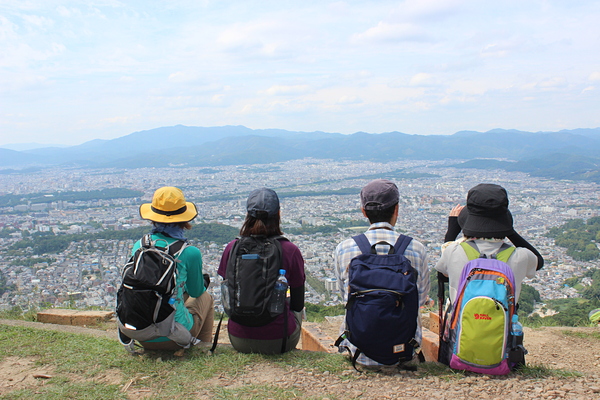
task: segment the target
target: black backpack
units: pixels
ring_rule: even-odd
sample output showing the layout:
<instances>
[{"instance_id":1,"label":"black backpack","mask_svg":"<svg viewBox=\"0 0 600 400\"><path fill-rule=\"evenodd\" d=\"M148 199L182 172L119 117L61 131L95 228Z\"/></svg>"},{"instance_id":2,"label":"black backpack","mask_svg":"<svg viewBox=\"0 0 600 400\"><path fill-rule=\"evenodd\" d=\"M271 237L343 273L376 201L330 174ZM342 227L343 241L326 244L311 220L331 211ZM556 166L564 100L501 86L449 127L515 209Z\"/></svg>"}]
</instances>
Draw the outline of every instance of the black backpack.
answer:
<instances>
[{"instance_id":1,"label":"black backpack","mask_svg":"<svg viewBox=\"0 0 600 400\"><path fill-rule=\"evenodd\" d=\"M236 241L231 250L227 265L225 280L222 285L222 301L225 311L231 320L245 326L263 326L271 322L280 314L272 315L269 310L271 295L277 279L279 269L284 269L280 240L288 240L281 236L270 237L260 236L243 236Z\"/></svg>"},{"instance_id":2,"label":"black backpack","mask_svg":"<svg viewBox=\"0 0 600 400\"><path fill-rule=\"evenodd\" d=\"M175 306L173 297L175 293L177 265L176 256L182 252L187 243L180 240L169 245L165 240L152 241L151 235L147 234L142 238L140 247L124 266L122 273L122 284L118 290L116 312L119 324L120 331L130 338L142 341L149 340L162 336L169 336L173 331Z\"/></svg>"},{"instance_id":3,"label":"black backpack","mask_svg":"<svg viewBox=\"0 0 600 400\"><path fill-rule=\"evenodd\" d=\"M401 361L408 361L412 359L414 350L418 345L414 338L416 332L419 307L417 284L418 272L403 254L412 239L401 234L393 247L385 241L371 245L366 236L363 234L353 237L362 253L351 260L349 268L349 293L346 308L346 319L347 331L335 342L338 346L346 337L357 349L352 360L354 367L357 358L361 353L382 364L391 365ZM390 246L389 254L377 254L375 247L379 244Z\"/></svg>"}]
</instances>

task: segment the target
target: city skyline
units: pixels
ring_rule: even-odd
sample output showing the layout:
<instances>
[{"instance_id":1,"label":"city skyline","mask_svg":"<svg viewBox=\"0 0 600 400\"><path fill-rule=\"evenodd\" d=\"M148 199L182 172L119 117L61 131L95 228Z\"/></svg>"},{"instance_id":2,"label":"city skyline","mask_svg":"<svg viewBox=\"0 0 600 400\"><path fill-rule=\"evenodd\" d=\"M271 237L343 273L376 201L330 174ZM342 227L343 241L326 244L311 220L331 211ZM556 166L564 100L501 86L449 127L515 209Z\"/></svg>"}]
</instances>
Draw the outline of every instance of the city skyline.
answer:
<instances>
[{"instance_id":1,"label":"city skyline","mask_svg":"<svg viewBox=\"0 0 600 400\"><path fill-rule=\"evenodd\" d=\"M400 211L396 229L417 239L426 245L429 255L429 267L433 267L439 257L449 210L456 204L464 204L468 189L479 182L493 182L507 188L516 230L536 247L545 258L545 266L534 279L524 281L538 290L544 300L580 296L575 288L563 286L566 279L579 276L596 266L596 261L578 261L571 258L546 235L549 229L574 218L600 217L597 183L544 179L532 179L526 174L515 172L499 173L493 170L467 170L451 167L451 161L398 161L390 163L296 160L276 164L277 168L221 166L208 173L200 173L198 168L154 168L131 170L87 170L57 169L37 173L0 176L0 192L38 193L41 187L57 190L73 190L127 187L142 191L142 198L118 198L107 200L62 201L52 203L0 207L0 251L5 255L0 262L0 274L5 276L9 285L16 285L18 290L0 295L0 309L22 304L33 304L41 298L53 298L57 305L69 300L68 293L80 292L79 306L111 307L120 278L119 269L126 260L134 240L93 239L93 232L102 229L111 231L150 226L139 217L139 204L150 201L154 188L167 184L182 187L188 199L195 202L199 212L196 222L229 225L233 240L245 217L245 196L253 189L261 186L304 192L299 196L280 199L283 231L301 250L305 260L307 273L314 278L307 287L307 301L317 303L332 303L340 300L315 290L333 276L333 250L340 241L369 226L361 212L358 192L351 194L333 194L340 188L360 188L371 179L363 176L367 173L385 177L400 168L430 174L426 177L396 180L400 190ZM25 232L54 236L79 234L64 251L39 255L17 243L27 241ZM209 237L193 241L202 251L205 271L218 281L216 271L224 245ZM214 196L232 193L237 194L218 201ZM305 192L318 193L329 189L329 194L306 195Z\"/></svg>"}]
</instances>

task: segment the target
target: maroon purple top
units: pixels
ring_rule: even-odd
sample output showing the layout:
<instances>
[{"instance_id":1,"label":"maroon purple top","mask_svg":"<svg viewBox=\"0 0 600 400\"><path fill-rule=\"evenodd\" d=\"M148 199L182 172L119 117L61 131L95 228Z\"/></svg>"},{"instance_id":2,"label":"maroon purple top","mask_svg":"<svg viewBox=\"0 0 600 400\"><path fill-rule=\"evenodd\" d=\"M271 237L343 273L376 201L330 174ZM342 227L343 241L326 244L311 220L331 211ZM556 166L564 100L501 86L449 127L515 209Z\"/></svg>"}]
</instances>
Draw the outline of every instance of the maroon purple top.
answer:
<instances>
[{"instance_id":1,"label":"maroon purple top","mask_svg":"<svg viewBox=\"0 0 600 400\"><path fill-rule=\"evenodd\" d=\"M229 319L228 326L228 332L233 336L241 338L250 339L268 340L281 339L283 330L283 313L273 321L265 326L253 327L243 326ZM305 281L304 261L301 253L297 246L287 240L281 240L282 253L284 266L286 270L286 277L290 288L296 288L304 285ZM218 269L218 273L223 279L226 275L226 269L231 250L236 239L227 245L223 253ZM293 313L288 306L288 336L296 329L296 325Z\"/></svg>"}]
</instances>

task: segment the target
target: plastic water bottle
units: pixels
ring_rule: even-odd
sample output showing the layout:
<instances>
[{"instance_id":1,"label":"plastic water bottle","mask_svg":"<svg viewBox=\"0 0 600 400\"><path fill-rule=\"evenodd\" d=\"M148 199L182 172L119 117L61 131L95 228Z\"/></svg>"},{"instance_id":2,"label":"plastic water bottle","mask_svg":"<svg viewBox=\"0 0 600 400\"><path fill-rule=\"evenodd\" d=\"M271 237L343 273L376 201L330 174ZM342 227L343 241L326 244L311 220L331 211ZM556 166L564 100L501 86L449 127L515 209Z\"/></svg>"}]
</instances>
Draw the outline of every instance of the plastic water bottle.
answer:
<instances>
[{"instance_id":1,"label":"plastic water bottle","mask_svg":"<svg viewBox=\"0 0 600 400\"><path fill-rule=\"evenodd\" d=\"M287 280L285 276L286 270L280 268L279 272L279 276L275 284L271 297L270 305L269 309L270 313L274 316L283 313L288 284Z\"/></svg>"},{"instance_id":2,"label":"plastic water bottle","mask_svg":"<svg viewBox=\"0 0 600 400\"><path fill-rule=\"evenodd\" d=\"M523 344L523 328L521 323L519 322L517 313L516 315L515 313L512 318L512 324L511 328L513 337L513 348L517 348L519 346Z\"/></svg>"}]
</instances>

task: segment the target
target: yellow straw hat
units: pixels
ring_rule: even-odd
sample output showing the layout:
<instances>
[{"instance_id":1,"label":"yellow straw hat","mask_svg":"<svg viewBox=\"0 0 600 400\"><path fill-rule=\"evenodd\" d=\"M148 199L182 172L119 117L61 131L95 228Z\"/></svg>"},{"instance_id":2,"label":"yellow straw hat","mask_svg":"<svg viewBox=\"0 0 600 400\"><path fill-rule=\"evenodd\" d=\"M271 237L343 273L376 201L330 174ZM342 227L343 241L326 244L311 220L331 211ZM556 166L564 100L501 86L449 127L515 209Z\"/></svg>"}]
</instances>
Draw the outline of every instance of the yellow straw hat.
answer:
<instances>
[{"instance_id":1,"label":"yellow straw hat","mask_svg":"<svg viewBox=\"0 0 600 400\"><path fill-rule=\"evenodd\" d=\"M173 187L161 187L154 192L152 203L146 203L141 205L139 210L141 218L148 220L161 223L171 223L188 222L194 219L197 215L197 210L195 205L191 202L187 202L183 193L179 188Z\"/></svg>"}]
</instances>

